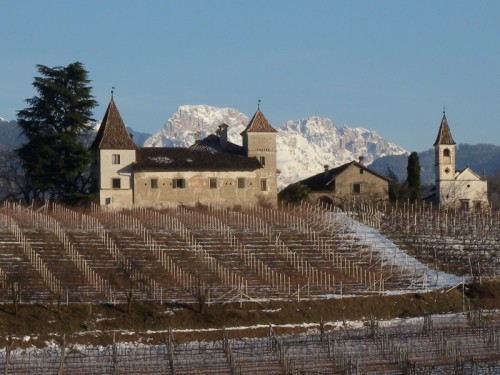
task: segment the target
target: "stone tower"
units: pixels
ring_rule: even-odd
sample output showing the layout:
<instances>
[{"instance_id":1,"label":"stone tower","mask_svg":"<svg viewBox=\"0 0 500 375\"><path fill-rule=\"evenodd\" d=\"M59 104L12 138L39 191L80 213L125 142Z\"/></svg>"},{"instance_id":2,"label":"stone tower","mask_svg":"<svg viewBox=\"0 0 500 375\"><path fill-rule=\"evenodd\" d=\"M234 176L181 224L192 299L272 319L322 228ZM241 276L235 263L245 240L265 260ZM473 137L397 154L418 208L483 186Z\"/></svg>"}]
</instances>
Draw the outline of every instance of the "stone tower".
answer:
<instances>
[{"instance_id":1,"label":"stone tower","mask_svg":"<svg viewBox=\"0 0 500 375\"><path fill-rule=\"evenodd\" d=\"M95 163L92 169L93 189L99 205L109 205L117 207L125 207L133 204L133 172L132 165L136 160L136 152L138 149L127 130L113 99L112 97L104 117L91 148L95 158Z\"/></svg>"},{"instance_id":2,"label":"stone tower","mask_svg":"<svg viewBox=\"0 0 500 375\"><path fill-rule=\"evenodd\" d=\"M254 157L258 159L262 166L259 172L260 178L260 190L263 201L263 203L267 202L273 205L277 205L277 172L276 131L269 123L259 108L250 121L246 129L240 134L242 135L243 147L246 153L247 157Z\"/></svg>"},{"instance_id":3,"label":"stone tower","mask_svg":"<svg viewBox=\"0 0 500 375\"><path fill-rule=\"evenodd\" d=\"M439 203L446 205L455 199L455 189L456 159L456 144L453 139L444 111L436 140L434 144L435 152L436 193Z\"/></svg>"}]
</instances>

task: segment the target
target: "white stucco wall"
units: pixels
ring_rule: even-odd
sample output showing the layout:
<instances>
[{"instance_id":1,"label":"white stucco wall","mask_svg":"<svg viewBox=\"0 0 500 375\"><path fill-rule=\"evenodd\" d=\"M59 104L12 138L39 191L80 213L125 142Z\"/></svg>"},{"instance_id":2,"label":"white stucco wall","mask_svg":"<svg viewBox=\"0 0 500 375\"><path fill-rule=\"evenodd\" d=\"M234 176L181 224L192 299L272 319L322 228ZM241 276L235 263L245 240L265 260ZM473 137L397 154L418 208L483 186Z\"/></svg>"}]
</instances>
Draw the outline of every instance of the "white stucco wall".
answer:
<instances>
[{"instance_id":1,"label":"white stucco wall","mask_svg":"<svg viewBox=\"0 0 500 375\"><path fill-rule=\"evenodd\" d=\"M136 159L136 150L101 150L99 155L100 161L99 184L100 188L99 195L99 203L102 205L110 205L120 207L125 206L129 206L133 204L133 191L132 168L132 164ZM113 188L113 179L120 179L120 188ZM119 164L113 164L113 155L119 155Z\"/></svg>"}]
</instances>

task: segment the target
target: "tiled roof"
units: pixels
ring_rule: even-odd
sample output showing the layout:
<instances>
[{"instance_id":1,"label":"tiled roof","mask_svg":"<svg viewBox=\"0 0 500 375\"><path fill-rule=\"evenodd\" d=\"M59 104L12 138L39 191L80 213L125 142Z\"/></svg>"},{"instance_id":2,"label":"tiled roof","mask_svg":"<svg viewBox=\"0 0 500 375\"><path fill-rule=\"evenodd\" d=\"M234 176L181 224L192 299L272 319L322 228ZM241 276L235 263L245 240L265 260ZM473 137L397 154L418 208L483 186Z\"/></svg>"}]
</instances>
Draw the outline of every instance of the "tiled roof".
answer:
<instances>
[{"instance_id":1,"label":"tiled roof","mask_svg":"<svg viewBox=\"0 0 500 375\"><path fill-rule=\"evenodd\" d=\"M455 142L452 137L450 129L448 125L446 117L444 113L443 112L443 117L440 126L436 140L434 144L434 146L439 145L455 145Z\"/></svg>"},{"instance_id":2,"label":"tiled roof","mask_svg":"<svg viewBox=\"0 0 500 375\"><path fill-rule=\"evenodd\" d=\"M95 139L91 146L91 149L105 149L128 150L138 149L137 148L125 126L125 125L115 104L113 99L111 99Z\"/></svg>"},{"instance_id":3,"label":"tiled roof","mask_svg":"<svg viewBox=\"0 0 500 375\"><path fill-rule=\"evenodd\" d=\"M221 152L227 152L233 154L238 154L245 155L245 151L243 147L233 143L229 142L227 144L227 149L223 150L221 144L219 136L211 134L203 139L196 142L196 143L189 147L190 150L204 151Z\"/></svg>"},{"instance_id":4,"label":"tiled roof","mask_svg":"<svg viewBox=\"0 0 500 375\"><path fill-rule=\"evenodd\" d=\"M241 134L248 132L276 132L276 131L269 123L265 117L260 110L257 110L256 112L245 129Z\"/></svg>"},{"instance_id":5,"label":"tiled roof","mask_svg":"<svg viewBox=\"0 0 500 375\"><path fill-rule=\"evenodd\" d=\"M158 147L144 148L140 148L137 153L137 160L133 166L135 171L252 171L262 167L257 158L248 158L242 155L200 150L194 150L189 148L171 147L162 148Z\"/></svg>"},{"instance_id":6,"label":"tiled roof","mask_svg":"<svg viewBox=\"0 0 500 375\"><path fill-rule=\"evenodd\" d=\"M300 182L308 187L313 191L320 191L329 190L329 187L334 180L351 165L354 165L361 169L365 170L374 175L387 181L391 181L387 177L380 174L370 169L366 166L356 161L353 161L332 169L331 169L326 172L319 173L301 181Z\"/></svg>"}]
</instances>

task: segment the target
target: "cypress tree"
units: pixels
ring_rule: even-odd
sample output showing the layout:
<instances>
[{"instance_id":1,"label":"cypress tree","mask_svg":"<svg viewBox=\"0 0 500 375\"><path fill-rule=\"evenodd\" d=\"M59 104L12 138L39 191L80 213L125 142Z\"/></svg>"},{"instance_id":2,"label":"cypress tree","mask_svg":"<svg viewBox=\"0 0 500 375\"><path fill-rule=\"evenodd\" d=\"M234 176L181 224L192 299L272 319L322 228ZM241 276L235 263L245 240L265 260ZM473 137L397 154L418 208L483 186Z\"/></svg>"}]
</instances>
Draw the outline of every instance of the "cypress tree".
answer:
<instances>
[{"instance_id":1,"label":"cypress tree","mask_svg":"<svg viewBox=\"0 0 500 375\"><path fill-rule=\"evenodd\" d=\"M420 167L419 157L417 152L413 152L408 156L407 173L408 197L411 200L415 200L419 199L420 195L420 173L421 165Z\"/></svg>"}]
</instances>

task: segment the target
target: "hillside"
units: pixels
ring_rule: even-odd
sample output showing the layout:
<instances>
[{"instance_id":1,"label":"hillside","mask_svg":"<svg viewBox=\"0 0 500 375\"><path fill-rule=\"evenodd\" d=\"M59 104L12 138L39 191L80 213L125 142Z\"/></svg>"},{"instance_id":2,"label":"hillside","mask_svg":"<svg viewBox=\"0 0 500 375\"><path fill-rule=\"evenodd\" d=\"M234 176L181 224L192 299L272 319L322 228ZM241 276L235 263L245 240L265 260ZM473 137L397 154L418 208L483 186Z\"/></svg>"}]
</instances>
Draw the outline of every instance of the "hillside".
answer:
<instances>
[{"instance_id":1,"label":"hillside","mask_svg":"<svg viewBox=\"0 0 500 375\"><path fill-rule=\"evenodd\" d=\"M20 133L20 129L18 126L16 121L8 121L0 117L0 150L6 150L18 147L23 142L23 138Z\"/></svg>"},{"instance_id":2,"label":"hillside","mask_svg":"<svg viewBox=\"0 0 500 375\"><path fill-rule=\"evenodd\" d=\"M462 144L458 144L456 154L456 164L457 170L462 170L468 166L479 175L493 176L496 172L500 171L500 146L489 144L480 144L476 145ZM390 155L378 158L374 160L370 167L379 172L384 174L387 172L387 168L391 168L397 176L400 181L406 180L407 155ZM419 153L421 168L421 180L423 184L434 184L435 180L434 160L434 149L430 149Z\"/></svg>"}]
</instances>

